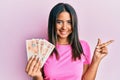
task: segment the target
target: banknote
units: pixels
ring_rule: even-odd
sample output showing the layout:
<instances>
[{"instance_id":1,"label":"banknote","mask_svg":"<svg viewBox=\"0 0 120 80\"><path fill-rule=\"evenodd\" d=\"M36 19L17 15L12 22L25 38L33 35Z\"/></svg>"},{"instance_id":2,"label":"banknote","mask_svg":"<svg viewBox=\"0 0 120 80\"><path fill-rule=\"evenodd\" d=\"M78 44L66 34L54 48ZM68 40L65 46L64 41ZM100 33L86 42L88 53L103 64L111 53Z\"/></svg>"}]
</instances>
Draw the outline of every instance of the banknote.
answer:
<instances>
[{"instance_id":1,"label":"banknote","mask_svg":"<svg viewBox=\"0 0 120 80\"><path fill-rule=\"evenodd\" d=\"M38 46L39 42L39 39L32 39L30 40L26 40L26 44L27 52L28 60L32 55L36 55L36 57L39 53L38 54L39 48L39 44Z\"/></svg>"},{"instance_id":2,"label":"banknote","mask_svg":"<svg viewBox=\"0 0 120 80\"><path fill-rule=\"evenodd\" d=\"M29 58L35 55L35 56L39 57L39 58L41 62L41 66L42 68L44 64L54 49L56 47L51 43L49 42L45 39L29 39L31 40L26 40L26 43L27 55L29 61Z\"/></svg>"},{"instance_id":3,"label":"banknote","mask_svg":"<svg viewBox=\"0 0 120 80\"><path fill-rule=\"evenodd\" d=\"M44 38L43 40L42 53L40 53L41 61L42 65L40 66L44 66L43 65L47 59L50 55L53 50L54 50L55 46L46 40Z\"/></svg>"}]
</instances>

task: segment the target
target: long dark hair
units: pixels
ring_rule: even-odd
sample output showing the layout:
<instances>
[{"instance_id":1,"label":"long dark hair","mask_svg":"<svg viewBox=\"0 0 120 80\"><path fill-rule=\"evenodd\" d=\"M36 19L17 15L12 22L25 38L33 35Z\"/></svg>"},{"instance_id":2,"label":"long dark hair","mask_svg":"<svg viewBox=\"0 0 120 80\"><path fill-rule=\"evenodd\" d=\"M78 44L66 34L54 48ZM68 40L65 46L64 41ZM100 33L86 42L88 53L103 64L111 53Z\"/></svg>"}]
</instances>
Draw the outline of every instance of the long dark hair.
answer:
<instances>
[{"instance_id":1,"label":"long dark hair","mask_svg":"<svg viewBox=\"0 0 120 80\"><path fill-rule=\"evenodd\" d=\"M58 3L58 4L54 6L50 12L49 16L48 25L48 38L49 42L50 42L55 45L56 45L57 40L56 36L57 38L56 27L56 23L58 15L62 12L65 11L69 13L71 18L72 24L72 32L69 36L69 42L72 48L72 59L75 60L78 58L79 59L81 59L81 54L83 54L83 50L79 39L78 36L78 22L76 13L74 9L71 5L64 3ZM58 53L56 48L55 47L54 52L55 53L57 60L59 57L59 53Z\"/></svg>"}]
</instances>

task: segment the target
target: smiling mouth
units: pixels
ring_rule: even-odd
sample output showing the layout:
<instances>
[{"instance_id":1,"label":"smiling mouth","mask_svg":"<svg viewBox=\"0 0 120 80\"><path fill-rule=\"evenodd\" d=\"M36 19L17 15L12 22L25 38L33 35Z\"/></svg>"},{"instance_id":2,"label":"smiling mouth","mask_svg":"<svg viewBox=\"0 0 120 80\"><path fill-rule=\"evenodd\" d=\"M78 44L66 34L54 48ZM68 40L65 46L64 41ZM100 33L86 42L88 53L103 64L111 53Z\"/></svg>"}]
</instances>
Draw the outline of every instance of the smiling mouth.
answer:
<instances>
[{"instance_id":1,"label":"smiling mouth","mask_svg":"<svg viewBox=\"0 0 120 80\"><path fill-rule=\"evenodd\" d=\"M60 32L62 35L66 35L67 33L67 31L60 31Z\"/></svg>"}]
</instances>

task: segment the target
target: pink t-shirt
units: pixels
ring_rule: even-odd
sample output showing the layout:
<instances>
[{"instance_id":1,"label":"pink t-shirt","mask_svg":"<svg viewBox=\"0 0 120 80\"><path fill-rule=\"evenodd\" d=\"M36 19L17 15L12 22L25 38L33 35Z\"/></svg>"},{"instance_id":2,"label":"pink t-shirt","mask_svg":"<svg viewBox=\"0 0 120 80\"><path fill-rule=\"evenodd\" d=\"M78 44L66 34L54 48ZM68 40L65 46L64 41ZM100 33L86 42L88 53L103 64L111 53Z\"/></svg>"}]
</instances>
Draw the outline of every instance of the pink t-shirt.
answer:
<instances>
[{"instance_id":1,"label":"pink t-shirt","mask_svg":"<svg viewBox=\"0 0 120 80\"><path fill-rule=\"evenodd\" d=\"M71 51L72 53L71 46L69 45L57 45L56 47L60 56L60 59L58 60L57 61L55 55L49 57L46 62L44 66L44 72L45 76L44 80L80 80L82 76L83 68L83 64L90 64L90 49L88 44L84 41L80 41L84 51L85 56L82 55L81 60L73 61L72 62L72 57L71 53L72 55Z\"/></svg>"}]
</instances>

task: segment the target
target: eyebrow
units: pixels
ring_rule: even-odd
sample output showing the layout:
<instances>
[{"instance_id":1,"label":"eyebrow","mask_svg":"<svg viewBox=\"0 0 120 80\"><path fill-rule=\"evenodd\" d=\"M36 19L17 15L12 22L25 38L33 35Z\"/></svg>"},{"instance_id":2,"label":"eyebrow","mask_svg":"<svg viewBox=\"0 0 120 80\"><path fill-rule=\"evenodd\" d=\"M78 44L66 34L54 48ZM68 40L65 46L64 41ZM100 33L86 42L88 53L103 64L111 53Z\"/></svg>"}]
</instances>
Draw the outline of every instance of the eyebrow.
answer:
<instances>
[{"instance_id":1,"label":"eyebrow","mask_svg":"<svg viewBox=\"0 0 120 80\"><path fill-rule=\"evenodd\" d=\"M58 19L55 21L64 21L62 20ZM65 20L68 21L73 21L71 19L69 20Z\"/></svg>"}]
</instances>

